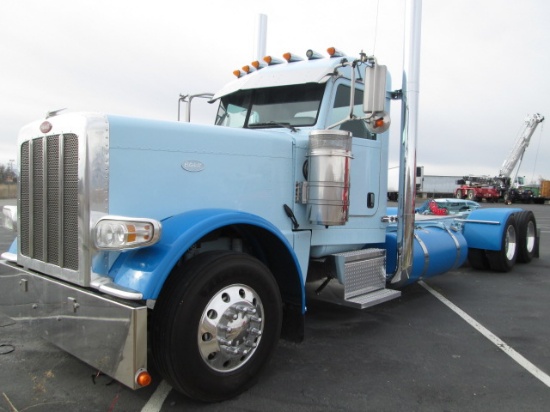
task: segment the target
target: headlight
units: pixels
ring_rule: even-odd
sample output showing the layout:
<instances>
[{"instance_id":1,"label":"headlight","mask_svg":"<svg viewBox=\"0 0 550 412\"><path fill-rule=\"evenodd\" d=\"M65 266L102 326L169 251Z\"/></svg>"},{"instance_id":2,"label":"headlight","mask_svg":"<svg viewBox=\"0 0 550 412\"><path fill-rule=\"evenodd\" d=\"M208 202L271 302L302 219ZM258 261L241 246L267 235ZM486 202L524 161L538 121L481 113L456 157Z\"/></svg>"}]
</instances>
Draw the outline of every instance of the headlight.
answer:
<instances>
[{"instance_id":1,"label":"headlight","mask_svg":"<svg viewBox=\"0 0 550 412\"><path fill-rule=\"evenodd\" d=\"M161 227L160 222L150 219L132 218L128 218L116 216L107 216L100 219L95 226L94 233L95 244L98 249L116 250L123 249L129 249L149 246L157 242L160 237Z\"/></svg>"}]
</instances>

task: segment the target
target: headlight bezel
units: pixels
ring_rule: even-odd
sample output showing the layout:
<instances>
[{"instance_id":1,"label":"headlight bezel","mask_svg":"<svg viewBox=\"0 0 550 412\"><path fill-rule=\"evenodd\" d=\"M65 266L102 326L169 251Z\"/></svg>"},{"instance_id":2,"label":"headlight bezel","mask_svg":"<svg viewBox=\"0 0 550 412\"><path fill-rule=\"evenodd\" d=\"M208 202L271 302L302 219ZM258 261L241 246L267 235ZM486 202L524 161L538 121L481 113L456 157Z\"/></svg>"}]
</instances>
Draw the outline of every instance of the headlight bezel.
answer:
<instances>
[{"instance_id":1,"label":"headlight bezel","mask_svg":"<svg viewBox=\"0 0 550 412\"><path fill-rule=\"evenodd\" d=\"M94 226L92 233L95 247L99 250L124 250L141 248L151 246L159 241L161 234L162 226L160 222L154 219L117 216L104 216L99 219Z\"/></svg>"}]
</instances>

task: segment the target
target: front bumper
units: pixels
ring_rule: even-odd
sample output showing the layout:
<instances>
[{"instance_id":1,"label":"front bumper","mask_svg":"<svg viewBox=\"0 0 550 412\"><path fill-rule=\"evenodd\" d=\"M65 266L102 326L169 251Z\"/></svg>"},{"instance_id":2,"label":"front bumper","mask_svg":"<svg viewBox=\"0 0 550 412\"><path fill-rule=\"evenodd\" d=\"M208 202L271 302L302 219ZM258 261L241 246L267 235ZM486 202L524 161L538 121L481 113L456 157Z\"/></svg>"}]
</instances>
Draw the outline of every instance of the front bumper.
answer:
<instances>
[{"instance_id":1,"label":"front bumper","mask_svg":"<svg viewBox=\"0 0 550 412\"><path fill-rule=\"evenodd\" d=\"M130 388L137 389L136 377L139 372L147 368L147 306L134 302L126 302L53 279L0 260L0 312L19 322L26 322L45 339Z\"/></svg>"}]
</instances>

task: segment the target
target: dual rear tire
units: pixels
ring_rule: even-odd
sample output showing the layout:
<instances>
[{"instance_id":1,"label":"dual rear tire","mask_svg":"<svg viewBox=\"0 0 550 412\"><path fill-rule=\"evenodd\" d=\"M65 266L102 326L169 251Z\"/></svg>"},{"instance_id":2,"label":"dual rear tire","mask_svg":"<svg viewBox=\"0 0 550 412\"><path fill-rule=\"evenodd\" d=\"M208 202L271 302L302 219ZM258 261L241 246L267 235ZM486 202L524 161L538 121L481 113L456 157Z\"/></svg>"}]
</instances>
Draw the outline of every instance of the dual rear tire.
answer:
<instances>
[{"instance_id":1,"label":"dual rear tire","mask_svg":"<svg viewBox=\"0 0 550 412\"><path fill-rule=\"evenodd\" d=\"M510 216L507 220L501 238L501 248L497 251L470 248L468 252L468 257L470 264L474 269L487 270L489 269L498 272L507 272L511 270L516 262L521 263L527 263L531 261L533 257L538 256L538 243L536 221L532 211L522 211Z\"/></svg>"}]
</instances>

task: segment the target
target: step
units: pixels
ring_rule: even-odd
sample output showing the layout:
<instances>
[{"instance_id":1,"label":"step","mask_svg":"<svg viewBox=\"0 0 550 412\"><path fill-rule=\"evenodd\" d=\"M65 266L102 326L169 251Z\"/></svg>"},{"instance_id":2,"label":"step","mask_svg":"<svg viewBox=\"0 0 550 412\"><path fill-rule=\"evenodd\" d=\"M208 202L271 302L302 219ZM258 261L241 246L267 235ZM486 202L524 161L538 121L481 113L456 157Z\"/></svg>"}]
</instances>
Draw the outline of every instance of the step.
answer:
<instances>
[{"instance_id":1,"label":"step","mask_svg":"<svg viewBox=\"0 0 550 412\"><path fill-rule=\"evenodd\" d=\"M397 298L401 296L401 292L396 290L388 289L382 289L375 291L371 292L351 298L347 298L346 302L348 302L349 306L355 307L363 309Z\"/></svg>"},{"instance_id":2,"label":"step","mask_svg":"<svg viewBox=\"0 0 550 412\"><path fill-rule=\"evenodd\" d=\"M308 300L322 301L358 309L363 309L391 300L401 296L401 292L397 290L387 289L384 288L370 291L360 295L356 295L350 298L345 296L344 286L336 281L336 279L332 279L318 294L317 291L324 281L322 280L307 283L306 288Z\"/></svg>"}]
</instances>

